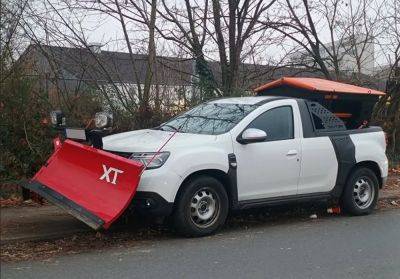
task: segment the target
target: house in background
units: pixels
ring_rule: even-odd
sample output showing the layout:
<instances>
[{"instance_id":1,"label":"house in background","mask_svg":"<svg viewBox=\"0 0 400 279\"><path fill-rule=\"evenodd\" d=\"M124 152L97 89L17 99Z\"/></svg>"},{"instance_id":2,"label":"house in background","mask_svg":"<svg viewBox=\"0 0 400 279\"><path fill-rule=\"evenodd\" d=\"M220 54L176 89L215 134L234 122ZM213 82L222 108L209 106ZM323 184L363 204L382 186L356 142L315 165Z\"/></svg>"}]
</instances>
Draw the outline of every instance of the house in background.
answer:
<instances>
[{"instance_id":1,"label":"house in background","mask_svg":"<svg viewBox=\"0 0 400 279\"><path fill-rule=\"evenodd\" d=\"M89 48L76 48L41 45L30 45L21 56L19 60L23 67L25 76L36 80L36 87L43 92L47 92L50 102L57 108L61 104L90 93L92 97L108 98L116 106L127 108L138 103L139 88L144 84L148 64L147 55L139 54L130 55L129 53L108 51L102 50L100 45L94 45ZM198 93L196 89L196 77L194 60L174 57L157 56L152 81L150 97L152 104L167 107L185 105L190 102ZM245 91L250 91L254 88L269 81L285 76L322 77L319 73L308 72L301 68L279 67L266 65L242 63L240 67L239 86ZM209 61L209 66L218 83L221 76L218 62Z\"/></svg>"},{"instance_id":2,"label":"house in background","mask_svg":"<svg viewBox=\"0 0 400 279\"><path fill-rule=\"evenodd\" d=\"M329 70L334 70L332 59L332 57L328 52L332 53L337 52L336 56L339 61L339 68L343 71L349 73L360 73L366 75L373 75L374 73L375 56L373 40L371 36L367 36L363 34L358 34L360 35L346 37L333 43L325 44L326 49L321 46L320 49L320 54L323 60L325 60ZM313 63L312 59L308 53L300 51L290 57L291 61L295 64L312 65Z\"/></svg>"},{"instance_id":3,"label":"house in background","mask_svg":"<svg viewBox=\"0 0 400 279\"><path fill-rule=\"evenodd\" d=\"M89 49L83 48L72 48L41 45L30 45L20 58L20 62L23 66L25 76L36 80L37 89L43 91L48 92L51 103L56 105L65 101L66 97L77 96L85 92L95 92L101 96L103 92L108 96L117 98L120 97L122 102L126 102L135 95L138 85L144 84L147 61L146 55L135 55L132 60L128 53L104 51L99 47L94 47ZM157 87L158 90L166 90L172 88L175 90L187 90L191 77L187 72L190 66L182 62L177 65L177 61L166 58L164 59L158 59L157 69L153 78L153 82ZM171 71L169 68L176 68L179 70Z\"/></svg>"}]
</instances>

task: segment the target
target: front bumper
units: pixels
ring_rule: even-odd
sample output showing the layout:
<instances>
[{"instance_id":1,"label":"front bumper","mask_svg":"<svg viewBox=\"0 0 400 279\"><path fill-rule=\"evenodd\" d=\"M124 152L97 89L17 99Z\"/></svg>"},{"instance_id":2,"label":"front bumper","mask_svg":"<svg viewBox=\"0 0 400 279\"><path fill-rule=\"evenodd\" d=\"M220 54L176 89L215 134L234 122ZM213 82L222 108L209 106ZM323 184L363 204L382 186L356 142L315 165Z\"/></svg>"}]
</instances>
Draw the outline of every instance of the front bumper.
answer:
<instances>
[{"instance_id":1,"label":"front bumper","mask_svg":"<svg viewBox=\"0 0 400 279\"><path fill-rule=\"evenodd\" d=\"M156 216L167 216L171 215L173 208L173 203L166 201L163 197L158 194L154 192L149 192L137 191L132 201L132 208L134 212L141 214Z\"/></svg>"},{"instance_id":2,"label":"front bumper","mask_svg":"<svg viewBox=\"0 0 400 279\"><path fill-rule=\"evenodd\" d=\"M176 194L182 182L182 177L177 174L174 170L169 167L167 164L159 168L144 171L141 177L137 190L138 193L143 192L151 192L157 194L169 203L174 203Z\"/></svg>"}]
</instances>

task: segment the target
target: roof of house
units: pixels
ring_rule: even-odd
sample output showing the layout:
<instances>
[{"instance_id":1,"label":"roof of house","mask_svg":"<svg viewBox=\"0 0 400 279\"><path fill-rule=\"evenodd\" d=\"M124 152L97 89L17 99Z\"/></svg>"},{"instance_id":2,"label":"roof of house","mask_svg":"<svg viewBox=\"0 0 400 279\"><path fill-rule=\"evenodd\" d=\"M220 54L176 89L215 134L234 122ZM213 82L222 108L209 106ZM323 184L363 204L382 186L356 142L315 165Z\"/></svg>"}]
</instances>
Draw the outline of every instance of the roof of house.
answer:
<instances>
[{"instance_id":1,"label":"roof of house","mask_svg":"<svg viewBox=\"0 0 400 279\"><path fill-rule=\"evenodd\" d=\"M43 46L31 45L27 53L45 61L41 61L41 71L52 72L59 71L65 79L66 72L69 77L85 81L91 81L123 83L144 83L147 66L147 55L139 54L134 54L132 58L129 53L109 51L102 51L96 54L85 48L75 48L41 45ZM157 57L153 78L158 84L179 85L184 85L190 81L191 75L191 61L187 59L180 59L172 57Z\"/></svg>"},{"instance_id":2,"label":"roof of house","mask_svg":"<svg viewBox=\"0 0 400 279\"><path fill-rule=\"evenodd\" d=\"M121 83L144 83L148 62L146 54L133 54L132 56L128 53L102 50L96 54L85 48L80 48L64 47L44 45L30 45L23 55L25 57L35 57L41 60L40 67L40 71L49 73L58 72L62 78L69 77L84 81L97 81ZM192 85L195 68L194 59L160 56L156 56L156 63L152 83L154 84L177 85ZM260 64L242 63L239 67L240 76L238 80L238 86L242 88L253 88L268 81L273 80L280 76L294 76L299 75L311 77L319 77L321 73L313 72L306 72L302 69L290 67L278 67ZM217 83L221 82L221 71L219 62L213 61L207 61Z\"/></svg>"},{"instance_id":3,"label":"roof of house","mask_svg":"<svg viewBox=\"0 0 400 279\"><path fill-rule=\"evenodd\" d=\"M43 45L30 45L22 56L26 58L33 57L37 58L40 69L37 70L42 73L59 74L58 78L65 79L69 78L85 82L122 83L143 84L146 76L146 70L148 66L148 56L145 54L130 54L125 52L105 51L95 52L91 51L86 48L72 47L66 47ZM153 74L152 84L160 85L179 86L191 86L195 80L195 64L193 59L161 56L157 56L155 67ZM316 78L321 77L321 73L305 71L303 68L285 67L278 67L269 65L242 63L239 67L238 87L246 89L252 89L259 85L283 76L299 76ZM221 71L219 62L213 61L207 61L217 83L221 84ZM370 82L375 86L381 86L374 81ZM259 90L264 86L261 86L256 89Z\"/></svg>"},{"instance_id":4,"label":"roof of house","mask_svg":"<svg viewBox=\"0 0 400 279\"><path fill-rule=\"evenodd\" d=\"M377 90L367 88L334 81L324 79L316 78L294 77L284 77L279 79L265 84L256 88L255 90L257 93L266 92L267 90L283 86L286 86L303 89L316 92L325 93L340 93L357 94L380 95L385 95L385 93Z\"/></svg>"}]
</instances>

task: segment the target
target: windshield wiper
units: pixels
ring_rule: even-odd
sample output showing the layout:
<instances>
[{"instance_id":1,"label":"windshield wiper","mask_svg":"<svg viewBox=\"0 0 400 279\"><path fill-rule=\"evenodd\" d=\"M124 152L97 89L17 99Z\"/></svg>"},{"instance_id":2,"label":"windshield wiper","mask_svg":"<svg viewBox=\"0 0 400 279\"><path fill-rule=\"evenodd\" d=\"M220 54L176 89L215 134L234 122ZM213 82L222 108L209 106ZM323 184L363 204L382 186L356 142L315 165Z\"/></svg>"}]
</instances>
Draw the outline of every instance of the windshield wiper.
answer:
<instances>
[{"instance_id":1,"label":"windshield wiper","mask_svg":"<svg viewBox=\"0 0 400 279\"><path fill-rule=\"evenodd\" d=\"M161 126L160 125L159 129L165 131L163 128L164 127L168 127L174 130L175 131L179 131L179 129L174 126L167 124L165 124Z\"/></svg>"}]
</instances>

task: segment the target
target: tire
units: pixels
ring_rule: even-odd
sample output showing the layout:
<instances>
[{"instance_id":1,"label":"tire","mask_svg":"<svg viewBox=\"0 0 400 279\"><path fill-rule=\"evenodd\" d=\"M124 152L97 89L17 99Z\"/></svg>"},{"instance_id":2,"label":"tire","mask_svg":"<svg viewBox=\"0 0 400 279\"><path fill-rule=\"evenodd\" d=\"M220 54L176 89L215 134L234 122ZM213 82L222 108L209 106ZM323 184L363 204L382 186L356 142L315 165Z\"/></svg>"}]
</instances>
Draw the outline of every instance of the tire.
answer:
<instances>
[{"instance_id":1,"label":"tire","mask_svg":"<svg viewBox=\"0 0 400 279\"><path fill-rule=\"evenodd\" d=\"M356 168L350 175L347 181L341 200L341 204L345 212L355 216L366 215L371 213L375 207L377 203L379 190L379 186L378 180L374 172L368 168L362 167L360 168Z\"/></svg>"},{"instance_id":2,"label":"tire","mask_svg":"<svg viewBox=\"0 0 400 279\"><path fill-rule=\"evenodd\" d=\"M173 214L173 224L178 233L185 236L196 237L209 235L215 233L225 222L228 214L229 206L229 200L225 189L221 182L211 176L196 176L183 185L183 188L178 197Z\"/></svg>"}]
</instances>

